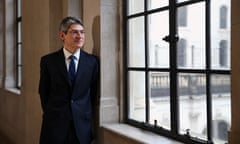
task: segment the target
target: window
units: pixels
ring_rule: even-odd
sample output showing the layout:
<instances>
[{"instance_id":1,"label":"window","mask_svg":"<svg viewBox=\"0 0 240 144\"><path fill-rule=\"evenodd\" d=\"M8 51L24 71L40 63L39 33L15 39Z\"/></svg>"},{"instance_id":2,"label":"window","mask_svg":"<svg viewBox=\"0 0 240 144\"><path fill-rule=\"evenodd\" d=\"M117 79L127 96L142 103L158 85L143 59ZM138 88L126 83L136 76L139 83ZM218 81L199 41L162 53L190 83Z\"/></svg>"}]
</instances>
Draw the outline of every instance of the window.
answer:
<instances>
[{"instance_id":1,"label":"window","mask_svg":"<svg viewBox=\"0 0 240 144\"><path fill-rule=\"evenodd\" d=\"M125 18L126 33L125 37L126 45L126 87L127 107L126 122L133 125L188 143L207 143L222 144L227 142L226 134L228 129L231 124L230 83L230 76L229 47L222 43L223 51L219 46L219 38L224 37L230 40L230 29L223 34L213 27L220 22L214 19L219 12L214 6L220 5L219 0L179 0L175 1L167 0L125 0L127 8ZM230 0L224 0L220 3L224 3L230 10ZM215 121L224 121L225 123L214 124ZM226 18L226 23L230 22L230 18ZM220 67L221 63L224 63L224 68Z\"/></svg>"},{"instance_id":2,"label":"window","mask_svg":"<svg viewBox=\"0 0 240 144\"><path fill-rule=\"evenodd\" d=\"M178 43L178 47L177 56L178 59L177 59L179 67L185 67L186 65L186 53L187 55L186 48L187 48L186 41L185 39L180 39ZM194 48L193 47L191 48L193 54L194 52L193 53ZM194 57L193 55L192 58Z\"/></svg>"},{"instance_id":3,"label":"window","mask_svg":"<svg viewBox=\"0 0 240 144\"><path fill-rule=\"evenodd\" d=\"M16 54L17 58L16 59L16 82L17 86L16 87L20 89L21 88L22 76L22 44L21 27L22 22L21 9L21 0L17 0L16 13L17 11L16 18L17 25L16 32L17 32L16 37L17 37L16 40L17 40L16 45L17 43L16 49L17 47Z\"/></svg>"},{"instance_id":4,"label":"window","mask_svg":"<svg viewBox=\"0 0 240 144\"><path fill-rule=\"evenodd\" d=\"M227 45L227 41L225 40L224 40L220 41L219 58L219 63L221 67L226 67L227 65L227 48L228 50Z\"/></svg>"},{"instance_id":5,"label":"window","mask_svg":"<svg viewBox=\"0 0 240 144\"><path fill-rule=\"evenodd\" d=\"M3 76L2 74L3 80L2 79L3 84L2 84L6 90L19 94L20 94L21 80L21 58L22 60L21 53L21 47L22 43L21 36L21 0L8 0L3 2L3 7L0 7L2 10L1 16L2 18L2 26L0 26L0 30L3 32L0 35L1 40L0 41L2 47L0 47L0 51L2 51L1 55L2 55L0 62L0 70L5 72ZM1 77L1 73L0 71L0 75Z\"/></svg>"},{"instance_id":6,"label":"window","mask_svg":"<svg viewBox=\"0 0 240 144\"><path fill-rule=\"evenodd\" d=\"M221 6L220 11L220 27L221 29L225 29L227 26L227 11L228 11L226 6Z\"/></svg>"},{"instance_id":7,"label":"window","mask_svg":"<svg viewBox=\"0 0 240 144\"><path fill-rule=\"evenodd\" d=\"M185 7L181 7L179 8L177 14L178 12L178 17L177 15L178 20L177 23L178 21L178 26L186 27L187 25L187 8Z\"/></svg>"},{"instance_id":8,"label":"window","mask_svg":"<svg viewBox=\"0 0 240 144\"><path fill-rule=\"evenodd\" d=\"M223 140L227 140L228 135L227 132L229 128L226 122L222 121L218 123L218 130L219 128L218 133L218 137Z\"/></svg>"}]
</instances>

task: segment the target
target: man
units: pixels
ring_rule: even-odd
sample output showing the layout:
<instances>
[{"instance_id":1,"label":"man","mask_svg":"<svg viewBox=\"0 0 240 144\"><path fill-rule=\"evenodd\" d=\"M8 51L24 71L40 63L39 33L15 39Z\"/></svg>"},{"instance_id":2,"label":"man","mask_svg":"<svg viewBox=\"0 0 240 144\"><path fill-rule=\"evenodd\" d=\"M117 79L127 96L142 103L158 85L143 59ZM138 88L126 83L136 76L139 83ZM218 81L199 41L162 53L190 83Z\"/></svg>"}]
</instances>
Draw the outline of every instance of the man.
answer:
<instances>
[{"instance_id":1,"label":"man","mask_svg":"<svg viewBox=\"0 0 240 144\"><path fill-rule=\"evenodd\" d=\"M83 23L79 19L72 17L65 17L60 24L60 32L59 36L63 43L63 48L57 51L42 57L40 64L40 74L39 91L43 113L42 130L41 128L40 144L90 144L93 140L93 108L96 98L96 94L98 71L98 63L97 58L81 50L83 48L85 40L85 35Z\"/></svg>"}]
</instances>

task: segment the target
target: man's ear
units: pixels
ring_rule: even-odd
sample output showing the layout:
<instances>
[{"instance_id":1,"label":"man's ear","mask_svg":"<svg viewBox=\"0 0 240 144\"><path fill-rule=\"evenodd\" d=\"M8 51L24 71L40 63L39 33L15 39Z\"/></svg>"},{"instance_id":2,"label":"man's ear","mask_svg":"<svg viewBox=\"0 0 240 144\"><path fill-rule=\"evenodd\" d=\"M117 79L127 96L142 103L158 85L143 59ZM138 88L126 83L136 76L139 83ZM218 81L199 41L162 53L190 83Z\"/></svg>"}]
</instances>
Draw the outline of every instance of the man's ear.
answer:
<instances>
[{"instance_id":1,"label":"man's ear","mask_svg":"<svg viewBox=\"0 0 240 144\"><path fill-rule=\"evenodd\" d=\"M65 34L62 32L59 33L59 37L63 42L64 40Z\"/></svg>"}]
</instances>

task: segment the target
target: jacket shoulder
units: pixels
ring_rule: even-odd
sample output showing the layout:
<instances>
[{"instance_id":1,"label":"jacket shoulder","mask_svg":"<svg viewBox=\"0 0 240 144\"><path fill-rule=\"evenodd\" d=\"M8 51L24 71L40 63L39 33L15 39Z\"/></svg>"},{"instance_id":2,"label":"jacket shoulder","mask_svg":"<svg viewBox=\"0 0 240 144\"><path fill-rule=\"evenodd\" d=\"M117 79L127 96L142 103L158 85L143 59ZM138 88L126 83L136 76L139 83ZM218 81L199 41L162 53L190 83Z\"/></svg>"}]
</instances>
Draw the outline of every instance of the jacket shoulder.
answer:
<instances>
[{"instance_id":1,"label":"jacket shoulder","mask_svg":"<svg viewBox=\"0 0 240 144\"><path fill-rule=\"evenodd\" d=\"M99 61L97 56L86 52L85 51L81 51L82 54L89 59L94 62L98 63L98 61Z\"/></svg>"},{"instance_id":2,"label":"jacket shoulder","mask_svg":"<svg viewBox=\"0 0 240 144\"><path fill-rule=\"evenodd\" d=\"M60 49L60 50L52 52L42 56L41 59L51 59L51 58L59 55L62 51L62 49Z\"/></svg>"}]
</instances>

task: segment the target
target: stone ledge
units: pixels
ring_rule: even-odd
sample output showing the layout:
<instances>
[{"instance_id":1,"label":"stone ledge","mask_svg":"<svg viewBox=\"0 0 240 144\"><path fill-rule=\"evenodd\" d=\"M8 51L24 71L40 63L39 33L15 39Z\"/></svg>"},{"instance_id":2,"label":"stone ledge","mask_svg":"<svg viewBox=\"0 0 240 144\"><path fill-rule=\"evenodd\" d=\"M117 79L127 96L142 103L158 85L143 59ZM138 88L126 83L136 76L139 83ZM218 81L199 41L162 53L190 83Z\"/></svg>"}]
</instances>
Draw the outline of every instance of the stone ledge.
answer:
<instances>
[{"instance_id":1,"label":"stone ledge","mask_svg":"<svg viewBox=\"0 0 240 144\"><path fill-rule=\"evenodd\" d=\"M103 124L102 127L104 129L106 129L121 136L128 138L140 143L155 144L159 144L160 141L161 143L162 144L183 144L183 143L176 141L166 137L155 134L151 132L140 129L126 124L115 123L113 124Z\"/></svg>"}]
</instances>

